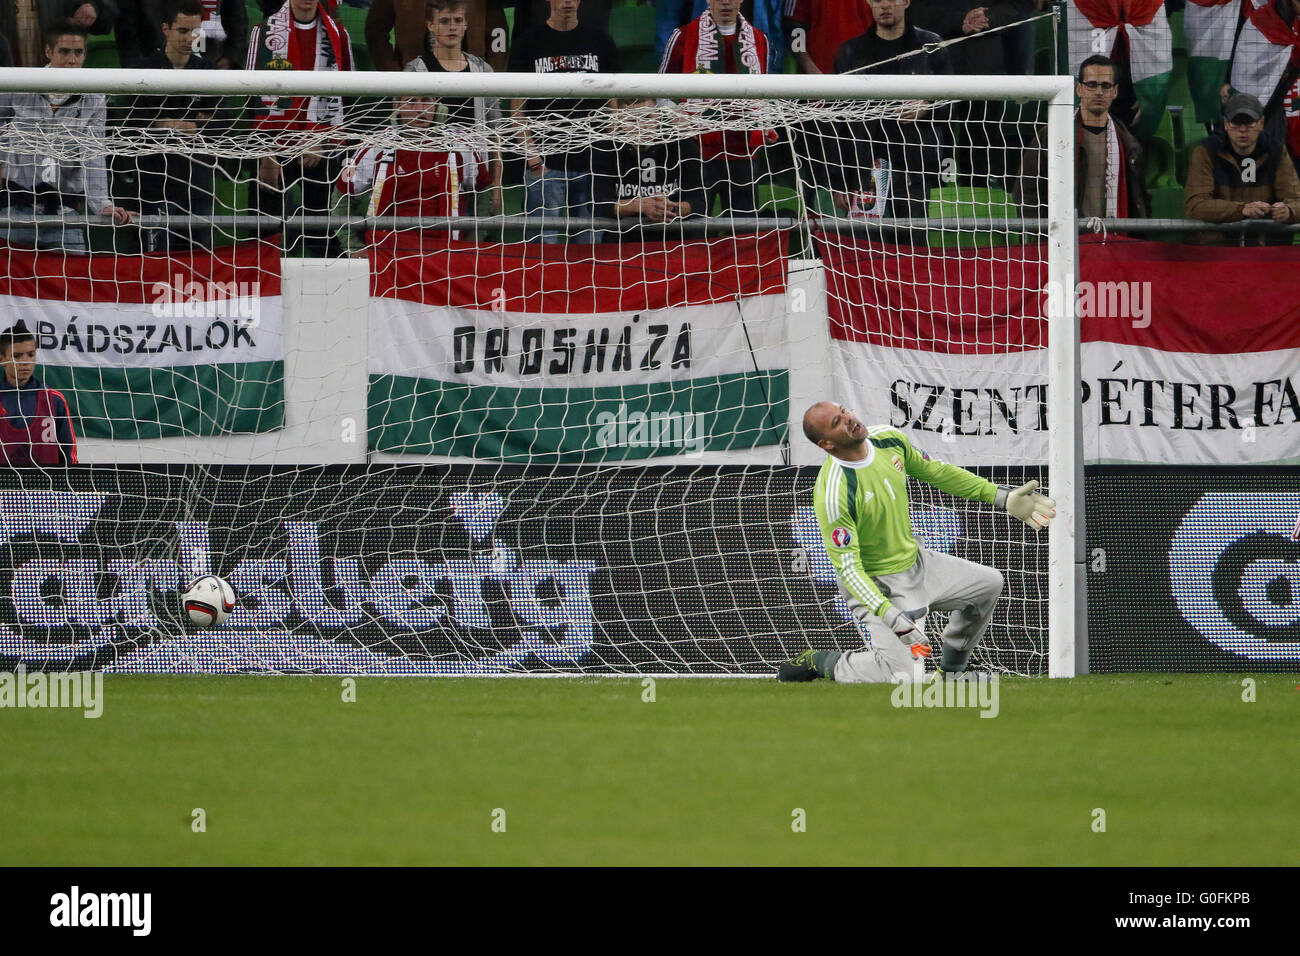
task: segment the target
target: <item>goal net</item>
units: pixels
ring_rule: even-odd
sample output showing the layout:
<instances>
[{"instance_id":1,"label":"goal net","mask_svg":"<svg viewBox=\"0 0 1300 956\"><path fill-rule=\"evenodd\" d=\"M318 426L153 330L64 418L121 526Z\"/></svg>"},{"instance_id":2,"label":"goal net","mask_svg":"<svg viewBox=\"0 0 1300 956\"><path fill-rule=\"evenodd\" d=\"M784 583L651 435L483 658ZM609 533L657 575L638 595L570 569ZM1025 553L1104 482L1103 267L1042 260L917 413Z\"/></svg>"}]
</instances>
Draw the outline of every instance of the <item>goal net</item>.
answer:
<instances>
[{"instance_id":1,"label":"goal net","mask_svg":"<svg viewBox=\"0 0 1300 956\"><path fill-rule=\"evenodd\" d=\"M1050 283L1068 275L1073 259L1068 83L1055 78L249 73L0 69L0 142L6 177L0 229L9 390L0 490L0 667L202 672L248 671L406 674L639 673L763 675L804 648L860 648L812 513L811 488L823 456L799 428L806 407L829 398L897 431L919 451L1009 485L1036 478L1074 515L1073 337L1068 312L1056 337L1044 310ZM976 661L995 671L1025 675L1073 673L1073 522L1036 536L991 507L957 499L909 479L913 529L927 547L999 568L1008 582ZM176 594L197 574L225 576L240 598L227 624L203 631L184 621ZM926 628L937 639L946 615L933 613Z\"/></svg>"}]
</instances>

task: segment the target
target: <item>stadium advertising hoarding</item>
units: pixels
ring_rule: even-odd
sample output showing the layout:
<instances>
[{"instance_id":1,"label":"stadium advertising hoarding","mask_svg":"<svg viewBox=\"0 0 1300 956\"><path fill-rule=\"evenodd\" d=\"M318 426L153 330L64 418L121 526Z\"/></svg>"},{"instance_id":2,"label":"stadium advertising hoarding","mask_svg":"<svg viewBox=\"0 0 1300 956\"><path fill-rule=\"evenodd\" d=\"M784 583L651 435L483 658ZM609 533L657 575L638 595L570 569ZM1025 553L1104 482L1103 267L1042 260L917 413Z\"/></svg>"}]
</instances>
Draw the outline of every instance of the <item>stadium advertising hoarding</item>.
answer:
<instances>
[{"instance_id":1,"label":"stadium advertising hoarding","mask_svg":"<svg viewBox=\"0 0 1300 956\"><path fill-rule=\"evenodd\" d=\"M73 469L65 473L8 473L0 484L0 666L218 672L257 670L411 674L496 673L504 670L771 674L773 664L809 646L858 646L847 606L840 600L810 505L815 469L698 467L569 470L373 466L350 468ZM1000 564L1019 599L999 610L989 634L1004 666L1030 671L1046 666L1040 607L1046 547L1007 533L1008 521L988 508L937 496L916 501L914 523L930 547ZM227 625L201 632L183 623L177 595L182 582L208 572L227 578L241 597Z\"/></svg>"},{"instance_id":2,"label":"stadium advertising hoarding","mask_svg":"<svg viewBox=\"0 0 1300 956\"><path fill-rule=\"evenodd\" d=\"M769 674L774 663L806 647L857 646L847 606L840 600L810 506L815 469L725 468L542 469L372 466L367 468L77 468L64 473L8 472L0 489L0 667L156 672L271 671L396 674L547 672ZM1090 659L1093 670L1296 669L1300 664L1300 495L1283 469L1099 469L1088 476ZM913 527L928 547L1000 568L1008 583L981 651L988 663L1022 674L1046 672L1046 543L992 510L914 486ZM239 607L224 627L201 632L183 623L177 595L183 581L205 572L225 576L240 595ZM997 476L1014 482L1034 475L1027 472Z\"/></svg>"},{"instance_id":3,"label":"stadium advertising hoarding","mask_svg":"<svg viewBox=\"0 0 1300 956\"><path fill-rule=\"evenodd\" d=\"M1161 671L1300 670L1300 485L1294 468L1140 468L1110 466L1090 468L1086 479L1090 660L1093 671L1157 670Z\"/></svg>"},{"instance_id":4,"label":"stadium advertising hoarding","mask_svg":"<svg viewBox=\"0 0 1300 956\"><path fill-rule=\"evenodd\" d=\"M1300 265L1300 251L1291 247L1207 248L1122 239L1080 245L1080 276L1071 291L1047 284L1045 252L1038 245L956 249L917 258L880 245L825 244L834 369L861 415L902 428L916 441L939 445L947 459L962 465L1004 460L1047 460L1047 320L1042 317L1070 301L1079 314L1082 335L1083 437L1087 462L1197 465L1275 463L1300 460L1300 326L1295 322L1292 276Z\"/></svg>"}]
</instances>

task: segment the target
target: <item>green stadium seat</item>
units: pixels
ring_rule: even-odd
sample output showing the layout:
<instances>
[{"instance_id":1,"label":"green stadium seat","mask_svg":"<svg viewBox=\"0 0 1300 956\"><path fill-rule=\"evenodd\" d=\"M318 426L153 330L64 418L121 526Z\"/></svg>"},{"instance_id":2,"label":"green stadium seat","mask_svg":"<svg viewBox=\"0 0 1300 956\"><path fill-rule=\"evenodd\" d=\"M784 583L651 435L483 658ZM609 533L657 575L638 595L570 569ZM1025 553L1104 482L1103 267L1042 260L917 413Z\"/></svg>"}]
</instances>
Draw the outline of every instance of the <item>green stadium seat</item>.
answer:
<instances>
[{"instance_id":1,"label":"green stadium seat","mask_svg":"<svg viewBox=\"0 0 1300 956\"><path fill-rule=\"evenodd\" d=\"M1178 186L1177 165L1177 153L1173 142L1175 135L1170 113L1166 111L1154 136L1144 144L1146 168L1146 179L1148 187Z\"/></svg>"},{"instance_id":2,"label":"green stadium seat","mask_svg":"<svg viewBox=\"0 0 1300 956\"><path fill-rule=\"evenodd\" d=\"M1184 14L1182 10L1168 14L1168 19L1172 37L1172 48L1176 58L1180 53L1185 57L1188 49L1184 28Z\"/></svg>"},{"instance_id":3,"label":"green stadium seat","mask_svg":"<svg viewBox=\"0 0 1300 956\"><path fill-rule=\"evenodd\" d=\"M993 188L950 184L931 190L927 214L929 218L946 218L1014 219L1019 217L1018 209L1004 190ZM929 232L929 243L934 246L977 247L1017 244L1023 243L1023 235L1004 232L945 232Z\"/></svg>"},{"instance_id":4,"label":"green stadium seat","mask_svg":"<svg viewBox=\"0 0 1300 956\"><path fill-rule=\"evenodd\" d=\"M115 39L112 35L95 36L93 35L87 38L87 55L83 68L117 68L121 67Z\"/></svg>"},{"instance_id":5,"label":"green stadium seat","mask_svg":"<svg viewBox=\"0 0 1300 956\"><path fill-rule=\"evenodd\" d=\"M1185 218L1185 190L1180 186L1162 186L1151 190L1152 205L1151 210L1152 218L1169 219L1180 219Z\"/></svg>"},{"instance_id":6,"label":"green stadium seat","mask_svg":"<svg viewBox=\"0 0 1300 956\"><path fill-rule=\"evenodd\" d=\"M776 216L783 215L798 217L803 215L803 205L796 190L785 186L774 184L760 184L757 188L759 211L760 215Z\"/></svg>"},{"instance_id":7,"label":"green stadium seat","mask_svg":"<svg viewBox=\"0 0 1300 956\"><path fill-rule=\"evenodd\" d=\"M524 195L524 186L520 184L503 186L502 214L508 216L523 215ZM501 242L520 242L524 240L524 230L521 227L502 229Z\"/></svg>"},{"instance_id":8,"label":"green stadium seat","mask_svg":"<svg viewBox=\"0 0 1300 956\"><path fill-rule=\"evenodd\" d=\"M613 7L610 13L610 33L615 43L621 51L647 47L653 49L655 44L655 11L654 7L636 6Z\"/></svg>"},{"instance_id":9,"label":"green stadium seat","mask_svg":"<svg viewBox=\"0 0 1300 956\"><path fill-rule=\"evenodd\" d=\"M624 72L657 72L660 63L655 55L655 11L653 7L635 6L623 6L612 9L610 15L610 33L622 56Z\"/></svg>"}]
</instances>

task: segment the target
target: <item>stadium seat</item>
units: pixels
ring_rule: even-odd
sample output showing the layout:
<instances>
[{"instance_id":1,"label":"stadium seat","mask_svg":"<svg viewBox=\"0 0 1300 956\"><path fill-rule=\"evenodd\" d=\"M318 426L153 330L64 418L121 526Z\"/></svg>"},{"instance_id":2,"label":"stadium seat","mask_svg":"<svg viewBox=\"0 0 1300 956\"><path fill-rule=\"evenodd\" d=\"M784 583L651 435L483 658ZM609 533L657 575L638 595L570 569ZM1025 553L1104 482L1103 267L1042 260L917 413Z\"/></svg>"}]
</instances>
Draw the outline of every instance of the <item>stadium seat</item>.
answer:
<instances>
[{"instance_id":1,"label":"stadium seat","mask_svg":"<svg viewBox=\"0 0 1300 956\"><path fill-rule=\"evenodd\" d=\"M1177 155L1172 141L1174 134L1169 112L1167 110L1154 136L1144 144L1147 185L1152 188L1179 185L1177 173Z\"/></svg>"},{"instance_id":2,"label":"stadium seat","mask_svg":"<svg viewBox=\"0 0 1300 956\"><path fill-rule=\"evenodd\" d=\"M797 191L792 188L776 184L760 184L757 188L759 211L759 215L774 216L786 215L796 217L802 216L803 206Z\"/></svg>"},{"instance_id":3,"label":"stadium seat","mask_svg":"<svg viewBox=\"0 0 1300 956\"><path fill-rule=\"evenodd\" d=\"M506 183L503 188L502 214L508 216L517 216L523 214L524 195L524 188L522 184L509 185L509 176L507 172ZM502 229L501 242L522 242L524 238L524 230L520 227Z\"/></svg>"},{"instance_id":4,"label":"stadium seat","mask_svg":"<svg viewBox=\"0 0 1300 956\"><path fill-rule=\"evenodd\" d=\"M87 55L83 68L117 68L121 67L115 37L111 35L92 35L87 38Z\"/></svg>"},{"instance_id":5,"label":"stadium seat","mask_svg":"<svg viewBox=\"0 0 1300 956\"><path fill-rule=\"evenodd\" d=\"M655 8L639 6L615 6L610 12L610 33L623 58L623 72L658 72L659 62L655 55Z\"/></svg>"},{"instance_id":6,"label":"stadium seat","mask_svg":"<svg viewBox=\"0 0 1300 956\"><path fill-rule=\"evenodd\" d=\"M931 190L927 214L929 218L957 218L1010 219L1019 218L1018 209L1004 190L993 188L950 184ZM933 232L929 232L929 243L934 246L982 247L1023 243L1023 236L1018 233L988 231L984 232Z\"/></svg>"},{"instance_id":7,"label":"stadium seat","mask_svg":"<svg viewBox=\"0 0 1300 956\"><path fill-rule=\"evenodd\" d=\"M1151 189L1151 196L1152 200L1151 211L1152 218L1165 219L1180 219L1185 218L1185 190L1180 186L1163 186Z\"/></svg>"},{"instance_id":8,"label":"stadium seat","mask_svg":"<svg viewBox=\"0 0 1300 956\"><path fill-rule=\"evenodd\" d=\"M1176 58L1181 54L1185 57L1188 49L1183 25L1184 15L1182 9L1168 14L1168 18L1172 39L1172 49Z\"/></svg>"}]
</instances>

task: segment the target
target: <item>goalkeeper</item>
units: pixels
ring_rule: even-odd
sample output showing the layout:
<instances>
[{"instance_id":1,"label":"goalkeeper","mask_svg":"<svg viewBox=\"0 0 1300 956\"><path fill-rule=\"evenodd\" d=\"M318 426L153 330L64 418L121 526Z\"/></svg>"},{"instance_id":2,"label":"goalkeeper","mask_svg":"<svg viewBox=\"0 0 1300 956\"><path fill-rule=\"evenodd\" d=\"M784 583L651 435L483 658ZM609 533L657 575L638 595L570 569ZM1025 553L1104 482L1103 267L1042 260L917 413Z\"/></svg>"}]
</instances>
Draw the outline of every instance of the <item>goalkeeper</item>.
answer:
<instances>
[{"instance_id":1,"label":"goalkeeper","mask_svg":"<svg viewBox=\"0 0 1300 956\"><path fill-rule=\"evenodd\" d=\"M814 507L828 555L836 571L839 587L861 630L871 638L871 648L858 652L806 651L778 668L779 681L807 681L822 677L845 683L904 682L913 680L931 649L922 625L929 610L952 612L943 634L939 671L952 676L966 671L972 652L986 630L1003 584L1003 575L994 569L924 548L911 534L906 475L911 475L953 495L996 505L1036 530L1046 527L1055 515L1054 501L1038 493L1034 480L1016 489L1002 488L962 468L938 461L914 447L901 431L887 426L867 427L841 405L823 401L807 410L803 420L804 435L829 454L815 482Z\"/></svg>"}]
</instances>

